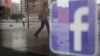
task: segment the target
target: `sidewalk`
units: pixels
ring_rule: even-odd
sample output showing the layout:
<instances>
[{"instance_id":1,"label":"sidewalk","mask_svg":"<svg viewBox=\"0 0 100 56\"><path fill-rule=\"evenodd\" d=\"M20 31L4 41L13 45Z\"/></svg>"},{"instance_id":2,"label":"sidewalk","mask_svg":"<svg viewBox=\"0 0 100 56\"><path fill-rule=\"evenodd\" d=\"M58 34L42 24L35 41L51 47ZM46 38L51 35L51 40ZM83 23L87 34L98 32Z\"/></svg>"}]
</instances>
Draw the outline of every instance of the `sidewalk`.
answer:
<instances>
[{"instance_id":1,"label":"sidewalk","mask_svg":"<svg viewBox=\"0 0 100 56\"><path fill-rule=\"evenodd\" d=\"M49 49L49 39L46 29L46 27L44 27L44 28L39 35L39 36L38 40L35 36L34 38L34 34L39 27L40 27L40 23L30 23L30 29L27 29L27 26L23 27L22 23L4 23L0 24L2 25L1 31L2 30L3 45L5 47L13 49L16 51L20 52L24 52L28 51L28 52L40 54L47 55L51 54L51 51ZM12 27L9 26L12 25Z\"/></svg>"},{"instance_id":2,"label":"sidewalk","mask_svg":"<svg viewBox=\"0 0 100 56\"><path fill-rule=\"evenodd\" d=\"M22 23L4 23L0 24L1 25L2 25L1 31L2 30L3 45L5 47L12 49L17 52L28 52L32 54L35 53L36 54L40 54L48 56L70 56L68 55L58 55L54 54L50 51L49 44L49 39L46 28L45 26L44 28L39 35L39 36L38 40L35 36L34 38L34 34L39 27L40 27L40 23L38 22L34 22L36 23L30 23L30 29L27 29L27 26L23 27ZM13 26L12 27L8 26L12 24ZM99 45L100 47L100 43L99 41ZM99 56L100 56L100 54L98 54ZM99 50L100 52L100 49Z\"/></svg>"},{"instance_id":3,"label":"sidewalk","mask_svg":"<svg viewBox=\"0 0 100 56\"><path fill-rule=\"evenodd\" d=\"M10 29L8 30L15 29L27 29L28 24L26 23L25 22L25 27L24 27L22 22L17 22L19 23L13 22L15 23L10 22L8 23L0 23L0 29L6 29L4 30ZM39 26L37 25L41 25L40 24L39 22L32 22L30 23L29 24L30 28L37 27Z\"/></svg>"}]
</instances>

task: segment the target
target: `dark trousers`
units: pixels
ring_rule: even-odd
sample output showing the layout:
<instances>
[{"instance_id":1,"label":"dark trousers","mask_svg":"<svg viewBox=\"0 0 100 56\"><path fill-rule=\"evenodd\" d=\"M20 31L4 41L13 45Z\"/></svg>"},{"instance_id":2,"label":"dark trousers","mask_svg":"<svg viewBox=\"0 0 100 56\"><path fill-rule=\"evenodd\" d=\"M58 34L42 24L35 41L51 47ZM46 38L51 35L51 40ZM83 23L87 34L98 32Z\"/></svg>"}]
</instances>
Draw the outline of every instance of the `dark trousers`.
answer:
<instances>
[{"instance_id":1,"label":"dark trousers","mask_svg":"<svg viewBox=\"0 0 100 56\"><path fill-rule=\"evenodd\" d=\"M25 22L23 22L23 26L25 26Z\"/></svg>"},{"instance_id":2,"label":"dark trousers","mask_svg":"<svg viewBox=\"0 0 100 56\"><path fill-rule=\"evenodd\" d=\"M36 31L35 35L38 35L44 27L46 24L48 35L49 33L49 24L48 20L44 20L42 21L41 19L41 24L40 28Z\"/></svg>"}]
</instances>

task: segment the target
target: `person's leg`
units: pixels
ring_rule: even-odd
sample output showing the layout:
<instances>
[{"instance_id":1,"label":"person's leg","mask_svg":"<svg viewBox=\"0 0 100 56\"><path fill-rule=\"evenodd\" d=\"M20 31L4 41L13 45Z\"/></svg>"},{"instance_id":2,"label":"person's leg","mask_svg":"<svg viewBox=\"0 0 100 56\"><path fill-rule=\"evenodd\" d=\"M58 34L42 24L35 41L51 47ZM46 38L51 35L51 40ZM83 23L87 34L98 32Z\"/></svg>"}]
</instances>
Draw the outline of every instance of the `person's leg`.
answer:
<instances>
[{"instance_id":1,"label":"person's leg","mask_svg":"<svg viewBox=\"0 0 100 56\"><path fill-rule=\"evenodd\" d=\"M23 26L25 26L25 22L23 22Z\"/></svg>"},{"instance_id":2,"label":"person's leg","mask_svg":"<svg viewBox=\"0 0 100 56\"><path fill-rule=\"evenodd\" d=\"M43 28L44 27L44 23L45 22L41 21L41 25L39 29L36 31L35 36L37 36Z\"/></svg>"},{"instance_id":3,"label":"person's leg","mask_svg":"<svg viewBox=\"0 0 100 56\"><path fill-rule=\"evenodd\" d=\"M50 31L49 27L49 23L47 19L46 21L45 21L48 33L49 35L49 29Z\"/></svg>"}]
</instances>

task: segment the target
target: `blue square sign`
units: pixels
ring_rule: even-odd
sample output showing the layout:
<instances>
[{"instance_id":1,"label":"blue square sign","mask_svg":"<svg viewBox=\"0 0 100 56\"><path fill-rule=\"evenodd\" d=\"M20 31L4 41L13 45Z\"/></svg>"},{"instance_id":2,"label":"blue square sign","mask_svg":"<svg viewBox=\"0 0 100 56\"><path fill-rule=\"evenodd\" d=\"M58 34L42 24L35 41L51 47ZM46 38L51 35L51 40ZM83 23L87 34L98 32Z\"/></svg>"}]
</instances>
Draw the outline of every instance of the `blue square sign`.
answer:
<instances>
[{"instance_id":1,"label":"blue square sign","mask_svg":"<svg viewBox=\"0 0 100 56\"><path fill-rule=\"evenodd\" d=\"M62 54L68 54L75 55L73 54L84 55L95 55L96 53L97 44L96 40L97 42L96 38L97 40L96 33L97 33L96 30L96 4L95 0L58 0L53 2L52 1L51 15L50 28L51 26L50 31L50 48L52 52Z\"/></svg>"}]
</instances>

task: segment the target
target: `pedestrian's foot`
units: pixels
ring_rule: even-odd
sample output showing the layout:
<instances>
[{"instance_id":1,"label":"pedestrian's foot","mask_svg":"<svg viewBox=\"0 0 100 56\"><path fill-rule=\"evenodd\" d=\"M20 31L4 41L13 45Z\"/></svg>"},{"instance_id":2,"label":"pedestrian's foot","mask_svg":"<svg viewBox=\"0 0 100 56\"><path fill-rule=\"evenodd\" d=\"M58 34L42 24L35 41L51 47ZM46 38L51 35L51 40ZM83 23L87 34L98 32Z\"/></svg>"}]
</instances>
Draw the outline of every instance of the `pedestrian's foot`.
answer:
<instances>
[{"instance_id":1,"label":"pedestrian's foot","mask_svg":"<svg viewBox=\"0 0 100 56\"><path fill-rule=\"evenodd\" d=\"M34 34L35 38L39 38L38 35Z\"/></svg>"}]
</instances>

